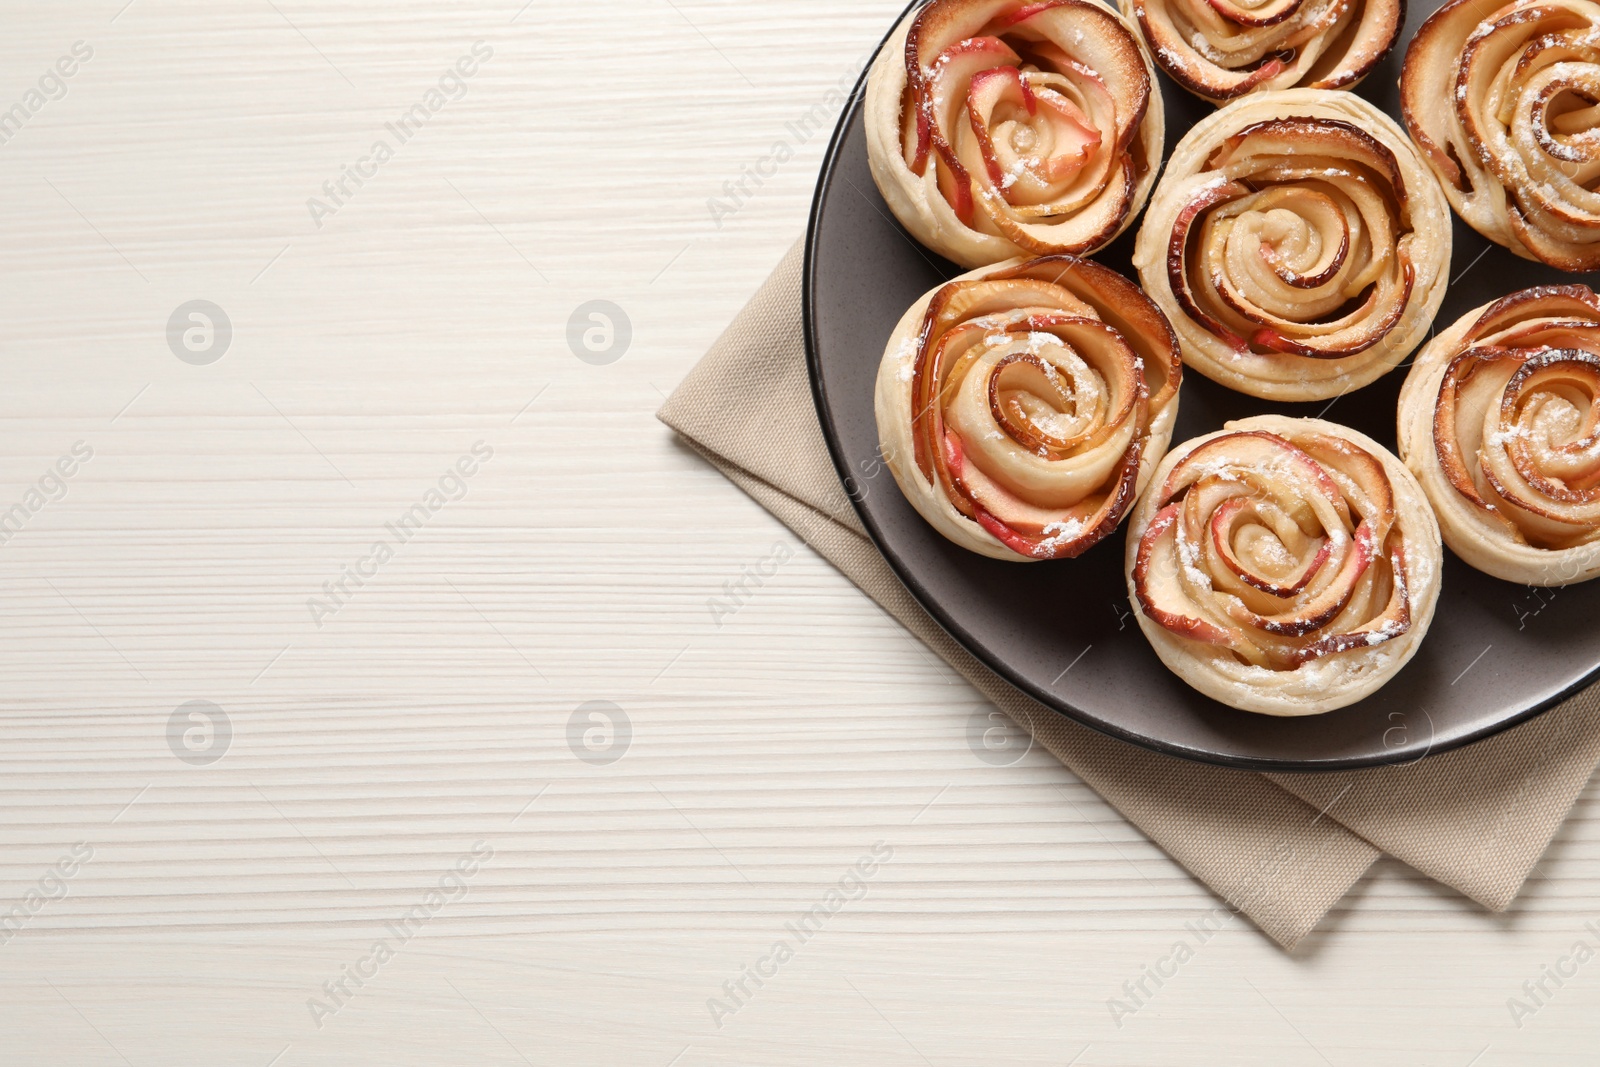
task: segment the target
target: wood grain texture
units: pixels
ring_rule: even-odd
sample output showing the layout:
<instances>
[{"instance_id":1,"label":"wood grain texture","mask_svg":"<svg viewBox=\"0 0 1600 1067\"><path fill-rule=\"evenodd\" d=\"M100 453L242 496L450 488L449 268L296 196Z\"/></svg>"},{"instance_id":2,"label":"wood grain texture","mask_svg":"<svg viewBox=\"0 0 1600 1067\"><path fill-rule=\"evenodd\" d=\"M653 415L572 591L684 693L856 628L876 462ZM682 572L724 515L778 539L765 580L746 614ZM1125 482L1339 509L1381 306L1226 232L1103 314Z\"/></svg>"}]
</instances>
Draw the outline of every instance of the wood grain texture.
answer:
<instances>
[{"instance_id":1,"label":"wood grain texture","mask_svg":"<svg viewBox=\"0 0 1600 1067\"><path fill-rule=\"evenodd\" d=\"M1497 917L1386 861L1294 958L1232 921L1119 1027L1106 1005L1219 903L1042 752L994 768L967 747L977 695L777 524L671 439L651 413L800 232L825 138L792 134L888 28L899 0L616 0L580 5L404 0L95 0L75 5L7 5L0 100L8 108L81 39L95 55L1 147L4 389L0 394L0 514L81 440L94 456L0 548L7 611L0 618L0 911L40 893L0 947L7 1064L1069 1064L1589 1064L1600 963L1582 971L1518 1029L1505 1004L1600 918L1600 792L1589 791L1511 915ZM307 206L481 40L494 56L319 227ZM876 843L893 851L854 900L724 1018L710 1009ZM168 316L194 298L224 307L235 334L221 361L195 367L168 349ZM595 298L624 307L634 335L620 362L591 367L568 349L568 317ZM575 756L568 720L591 700L623 708L633 731L624 758L600 767ZM168 741L173 711L197 699L224 709L233 737L216 763L184 763ZM404 545L385 531L481 441L494 456ZM475 846L493 854L403 945L390 931ZM382 540L395 552L320 626L307 603ZM780 543L794 554L738 612L718 616L707 603ZM791 152L733 213L715 219L707 202L785 142ZM338 1002L325 991L383 939L395 955ZM93 853L68 879L49 874L79 841Z\"/></svg>"}]
</instances>

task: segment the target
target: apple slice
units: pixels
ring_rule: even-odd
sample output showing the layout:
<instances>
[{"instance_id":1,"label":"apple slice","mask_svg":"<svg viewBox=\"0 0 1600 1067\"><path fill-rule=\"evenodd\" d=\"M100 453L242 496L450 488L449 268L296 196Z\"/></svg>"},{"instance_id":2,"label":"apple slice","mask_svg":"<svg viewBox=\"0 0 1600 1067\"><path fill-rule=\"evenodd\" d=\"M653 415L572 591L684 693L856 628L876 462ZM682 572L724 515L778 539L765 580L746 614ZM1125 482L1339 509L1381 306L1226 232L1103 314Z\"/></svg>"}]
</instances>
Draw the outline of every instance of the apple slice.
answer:
<instances>
[{"instance_id":1,"label":"apple slice","mask_svg":"<svg viewBox=\"0 0 1600 1067\"><path fill-rule=\"evenodd\" d=\"M1357 529L1353 542L1353 551L1348 552L1335 579L1307 603L1278 614L1263 615L1250 611L1241 601L1230 604L1226 609L1229 615L1245 626L1278 636L1303 637L1325 627L1342 612L1355 592L1356 584L1376 557L1377 545L1371 526L1365 522Z\"/></svg>"},{"instance_id":2,"label":"apple slice","mask_svg":"<svg viewBox=\"0 0 1600 1067\"><path fill-rule=\"evenodd\" d=\"M993 278L1027 279L1048 284L1066 291L1069 296L1092 308L1095 315L1129 339L1142 359L1147 385L1151 388L1150 407L1161 411L1177 394L1184 371L1179 344L1170 322L1143 291L1127 278L1093 261L1067 255L1043 257L992 275Z\"/></svg>"},{"instance_id":3,"label":"apple slice","mask_svg":"<svg viewBox=\"0 0 1600 1067\"><path fill-rule=\"evenodd\" d=\"M1041 12L1057 7L1066 6L1077 0L1043 0L1042 2L1025 3L1013 11L998 17L991 25L998 29L1007 29L1025 22Z\"/></svg>"},{"instance_id":4,"label":"apple slice","mask_svg":"<svg viewBox=\"0 0 1600 1067\"><path fill-rule=\"evenodd\" d=\"M1506 386L1500 414L1501 425L1516 426L1519 419L1537 427L1540 401L1561 401L1571 404L1587 397L1588 403L1581 413L1581 425L1570 440L1549 443L1541 462L1530 454L1533 444L1528 434L1511 437L1508 448L1517 469L1533 487L1561 503L1586 504L1600 500L1600 408L1600 355L1583 350L1548 350L1533 356L1518 369Z\"/></svg>"},{"instance_id":5,"label":"apple slice","mask_svg":"<svg viewBox=\"0 0 1600 1067\"><path fill-rule=\"evenodd\" d=\"M1259 653L1237 634L1210 621L1188 613L1185 594L1177 577L1179 553L1176 542L1179 505L1171 503L1155 515L1141 538L1133 570L1134 593L1144 614L1163 628L1180 637L1205 644L1230 648L1246 658L1261 658ZM1168 565L1157 566L1158 557Z\"/></svg>"},{"instance_id":6,"label":"apple slice","mask_svg":"<svg viewBox=\"0 0 1600 1067\"><path fill-rule=\"evenodd\" d=\"M1403 543L1397 541L1388 559L1390 570L1391 593L1385 608L1377 617L1354 631L1324 636L1295 652L1291 662L1297 667L1315 660L1343 652L1374 647L1397 639L1409 631L1413 622L1409 590L1409 580Z\"/></svg>"},{"instance_id":7,"label":"apple slice","mask_svg":"<svg viewBox=\"0 0 1600 1067\"><path fill-rule=\"evenodd\" d=\"M1006 172L1000 161L990 127L995 112L1002 104L1009 103L1031 115L1037 115L1038 101L1019 68L1007 66L983 71L974 76L970 85L967 103L968 120L983 159L992 187L1003 195L1007 192Z\"/></svg>"},{"instance_id":8,"label":"apple slice","mask_svg":"<svg viewBox=\"0 0 1600 1067\"><path fill-rule=\"evenodd\" d=\"M1497 509L1480 492L1467 466L1467 460L1462 450L1458 422L1460 396L1465 386L1482 365L1493 363L1520 362L1522 357L1515 351L1499 348L1472 348L1454 358L1444 372L1435 406L1433 425L1435 450L1443 473L1458 494L1487 514L1498 515ZM1514 534L1516 526L1503 516L1498 517Z\"/></svg>"},{"instance_id":9,"label":"apple slice","mask_svg":"<svg viewBox=\"0 0 1600 1067\"><path fill-rule=\"evenodd\" d=\"M1038 98L1039 108L1049 123L1054 136L1054 150L1042 169L1043 176L1050 182L1065 182L1084 168L1102 144L1102 133L1092 123L1088 116L1068 99L1058 93L1049 93Z\"/></svg>"},{"instance_id":10,"label":"apple slice","mask_svg":"<svg viewBox=\"0 0 1600 1067\"><path fill-rule=\"evenodd\" d=\"M1600 317L1600 297L1585 285L1558 285L1554 286L1538 286L1518 291L1500 299L1487 307L1463 338L1463 345L1468 346L1491 335L1531 320L1552 319L1568 317L1583 325L1592 326ZM1510 340L1499 342L1513 348Z\"/></svg>"},{"instance_id":11,"label":"apple slice","mask_svg":"<svg viewBox=\"0 0 1600 1067\"><path fill-rule=\"evenodd\" d=\"M1208 0L1211 7L1224 19L1237 25L1258 28L1274 25L1283 22L1301 9L1305 0L1271 0L1257 8L1244 7L1226 0Z\"/></svg>"},{"instance_id":12,"label":"apple slice","mask_svg":"<svg viewBox=\"0 0 1600 1067\"><path fill-rule=\"evenodd\" d=\"M1134 14L1152 51L1167 74L1189 91L1208 100L1223 102L1246 94L1288 69L1282 59L1276 54L1265 55L1253 68L1228 69L1217 66L1197 53L1187 31L1176 25L1164 4L1139 3L1134 6Z\"/></svg>"},{"instance_id":13,"label":"apple slice","mask_svg":"<svg viewBox=\"0 0 1600 1067\"><path fill-rule=\"evenodd\" d=\"M974 226L975 218L970 175L961 162L954 141L959 112L967 97L967 88L974 77L986 70L1020 64L1020 56L997 37L977 37L964 40L946 49L924 75L926 100L932 123L931 144L943 165L939 175L941 192L965 226Z\"/></svg>"},{"instance_id":14,"label":"apple slice","mask_svg":"<svg viewBox=\"0 0 1600 1067\"><path fill-rule=\"evenodd\" d=\"M1322 434L1306 434L1295 439L1295 445L1317 461L1338 485L1345 500L1354 502L1358 513L1371 525L1374 544L1383 544L1396 519L1394 489L1383 463L1362 447L1346 439Z\"/></svg>"},{"instance_id":15,"label":"apple slice","mask_svg":"<svg viewBox=\"0 0 1600 1067\"><path fill-rule=\"evenodd\" d=\"M1206 475L1215 472L1209 468L1219 463L1242 472L1281 472L1304 480L1315 491L1314 496L1330 503L1339 497L1338 489L1321 465L1305 452L1283 437L1265 431L1252 430L1224 434L1196 447L1171 471L1158 499L1164 505ZM1308 504L1294 516L1303 529L1318 522L1313 505Z\"/></svg>"},{"instance_id":16,"label":"apple slice","mask_svg":"<svg viewBox=\"0 0 1600 1067\"><path fill-rule=\"evenodd\" d=\"M1258 590L1280 598L1296 597L1315 579L1332 554L1331 542L1326 538L1314 539L1318 546L1316 551L1293 580L1285 583L1263 578L1240 561L1233 546L1233 537L1238 524L1245 519L1254 517L1260 506L1259 502L1244 498L1233 498L1213 512L1210 529L1213 548L1224 565L1243 582Z\"/></svg>"},{"instance_id":17,"label":"apple slice","mask_svg":"<svg viewBox=\"0 0 1600 1067\"><path fill-rule=\"evenodd\" d=\"M1134 500L1141 448L1138 440L1130 447L1107 491L1086 499L1073 507L1048 511L1034 507L989 479L976 465L966 461L964 448L954 433L946 433L946 456L953 486L962 496L976 522L1013 551L1034 559L1073 559L1114 532Z\"/></svg>"},{"instance_id":18,"label":"apple slice","mask_svg":"<svg viewBox=\"0 0 1600 1067\"><path fill-rule=\"evenodd\" d=\"M1191 229L1202 214L1219 205L1250 195L1252 191L1244 184L1234 180L1201 185L1177 215L1168 244L1167 267L1169 286L1186 316L1233 349L1242 353L1249 352L1249 344L1244 337L1230 328L1200 306L1191 288L1187 263Z\"/></svg>"}]
</instances>

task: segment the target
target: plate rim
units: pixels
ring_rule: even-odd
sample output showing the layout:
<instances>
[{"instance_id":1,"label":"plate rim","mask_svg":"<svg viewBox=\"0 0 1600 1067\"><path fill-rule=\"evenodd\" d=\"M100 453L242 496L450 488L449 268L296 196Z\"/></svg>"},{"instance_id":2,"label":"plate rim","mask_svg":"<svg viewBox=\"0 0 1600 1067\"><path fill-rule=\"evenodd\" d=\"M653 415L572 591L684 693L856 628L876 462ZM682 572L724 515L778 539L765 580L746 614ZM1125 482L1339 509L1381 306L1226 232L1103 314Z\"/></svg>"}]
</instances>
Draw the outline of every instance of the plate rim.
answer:
<instances>
[{"instance_id":1,"label":"plate rim","mask_svg":"<svg viewBox=\"0 0 1600 1067\"><path fill-rule=\"evenodd\" d=\"M871 542L900 583L939 626L968 653L1003 680L1050 711L1099 733L1150 751L1196 763L1258 772L1325 773L1410 765L1482 742L1530 721L1600 682L1600 664L1554 696L1438 746L1433 736L1421 757L1408 752L1393 759L1380 755L1319 759L1275 759L1218 753L1177 744L1126 729L1081 710L1068 699L1030 682L988 649L949 615L937 597L924 587L895 552L858 494L849 490L853 477L834 425L822 376L816 325L817 253L820 220L846 137L864 103L864 88L886 44L906 16L929 0L910 0L878 43L847 100L829 140L808 211L801 279L801 316L809 385L822 433L834 470ZM1170 152L1163 145L1163 173ZM1391 49L1401 46L1398 37Z\"/></svg>"}]
</instances>

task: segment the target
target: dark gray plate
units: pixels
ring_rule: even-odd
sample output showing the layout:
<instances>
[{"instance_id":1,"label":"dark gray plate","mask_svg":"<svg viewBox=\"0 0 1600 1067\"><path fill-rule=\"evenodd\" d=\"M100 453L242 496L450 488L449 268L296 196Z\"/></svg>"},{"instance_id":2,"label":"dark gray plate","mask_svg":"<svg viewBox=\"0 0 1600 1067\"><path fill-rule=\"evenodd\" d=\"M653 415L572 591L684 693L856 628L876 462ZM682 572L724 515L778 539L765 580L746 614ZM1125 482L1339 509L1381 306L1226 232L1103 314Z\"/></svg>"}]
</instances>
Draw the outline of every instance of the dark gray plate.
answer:
<instances>
[{"instance_id":1,"label":"dark gray plate","mask_svg":"<svg viewBox=\"0 0 1600 1067\"><path fill-rule=\"evenodd\" d=\"M881 355L898 317L923 293L961 271L919 245L894 220L869 174L858 87L829 148L813 207L805 268L805 329L817 408L833 458L872 537L908 589L951 635L988 666L1045 705L1100 731L1158 751L1209 763L1266 770L1336 770L1413 761L1496 734L1547 709L1600 675L1600 582L1558 590L1534 590L1486 577L1447 554L1442 597L1431 631L1415 659L1382 691L1356 706L1307 719L1277 719L1234 710L1199 695L1166 670L1149 647L1130 611L1122 570L1124 534L1120 532L1077 560L1024 565L989 560L954 546L921 520L878 460L872 389ZM1405 367L1371 386L1327 405L1272 404L1231 392L1192 372L1184 379L1175 443L1221 428L1226 420L1267 412L1327 418L1351 426L1394 448L1397 398ZM1439 317L1440 325L1517 288L1575 279L1600 286L1596 275L1569 275L1521 260L1456 223L1451 287ZM1361 86L1358 93L1398 117L1397 77L1405 43L1436 4L1411 9L1400 44ZM1169 152L1190 125L1213 110L1162 76ZM1135 227L1096 259L1128 275Z\"/></svg>"}]
</instances>

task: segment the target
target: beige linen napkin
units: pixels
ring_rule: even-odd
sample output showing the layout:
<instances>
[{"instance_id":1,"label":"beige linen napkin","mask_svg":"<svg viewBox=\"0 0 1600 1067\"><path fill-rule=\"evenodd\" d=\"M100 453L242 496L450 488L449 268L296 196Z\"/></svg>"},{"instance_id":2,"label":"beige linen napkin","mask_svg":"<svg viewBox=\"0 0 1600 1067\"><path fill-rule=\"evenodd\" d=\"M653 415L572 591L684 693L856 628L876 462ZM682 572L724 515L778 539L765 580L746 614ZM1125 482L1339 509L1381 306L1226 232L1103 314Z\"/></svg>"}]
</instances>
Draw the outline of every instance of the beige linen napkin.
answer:
<instances>
[{"instance_id":1,"label":"beige linen napkin","mask_svg":"<svg viewBox=\"0 0 1600 1067\"><path fill-rule=\"evenodd\" d=\"M1592 690L1524 726L1469 748L1407 766L1331 775L1269 775L1211 767L1156 754L1091 731L1027 697L969 655L917 604L864 533L827 453L810 393L801 323L802 245L795 246L730 327L669 398L658 415L726 476L805 540L968 680L1171 856L1284 947L1294 948L1384 851L1496 911L1507 908L1600 761L1600 689Z\"/></svg>"}]
</instances>

